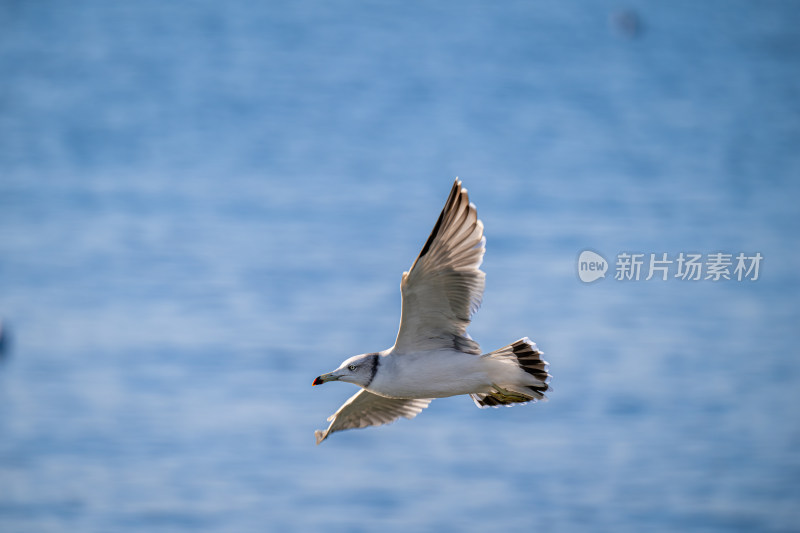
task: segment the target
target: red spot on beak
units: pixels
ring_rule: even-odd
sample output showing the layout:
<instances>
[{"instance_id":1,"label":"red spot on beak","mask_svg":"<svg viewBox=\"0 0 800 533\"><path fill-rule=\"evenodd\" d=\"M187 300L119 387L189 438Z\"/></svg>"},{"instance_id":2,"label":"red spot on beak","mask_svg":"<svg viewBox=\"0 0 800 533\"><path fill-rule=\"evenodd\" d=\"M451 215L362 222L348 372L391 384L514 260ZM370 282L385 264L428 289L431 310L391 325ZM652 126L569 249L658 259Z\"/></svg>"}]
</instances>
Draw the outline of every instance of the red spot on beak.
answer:
<instances>
[{"instance_id":1,"label":"red spot on beak","mask_svg":"<svg viewBox=\"0 0 800 533\"><path fill-rule=\"evenodd\" d=\"M314 386L319 385L324 383L324 381L320 378L322 377L318 377L313 381L312 386Z\"/></svg>"}]
</instances>

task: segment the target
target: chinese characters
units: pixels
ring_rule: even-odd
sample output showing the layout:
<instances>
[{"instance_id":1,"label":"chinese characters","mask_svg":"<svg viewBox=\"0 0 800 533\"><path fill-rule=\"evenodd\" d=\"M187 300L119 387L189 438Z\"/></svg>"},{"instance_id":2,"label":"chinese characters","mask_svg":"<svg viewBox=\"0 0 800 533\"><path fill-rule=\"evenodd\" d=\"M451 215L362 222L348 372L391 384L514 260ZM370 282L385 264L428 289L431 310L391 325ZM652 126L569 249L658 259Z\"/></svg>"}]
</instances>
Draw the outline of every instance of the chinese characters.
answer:
<instances>
[{"instance_id":1,"label":"chinese characters","mask_svg":"<svg viewBox=\"0 0 800 533\"><path fill-rule=\"evenodd\" d=\"M706 254L683 252L670 256L666 253L633 253L621 252L616 258L614 279L618 281L633 281L657 279L665 281L669 279L677 279L685 281L696 281L707 280L715 282L727 280L744 281L757 281L760 274L760 265L764 257L758 252L749 256L742 252L736 255L728 253L718 252Z\"/></svg>"}]
</instances>

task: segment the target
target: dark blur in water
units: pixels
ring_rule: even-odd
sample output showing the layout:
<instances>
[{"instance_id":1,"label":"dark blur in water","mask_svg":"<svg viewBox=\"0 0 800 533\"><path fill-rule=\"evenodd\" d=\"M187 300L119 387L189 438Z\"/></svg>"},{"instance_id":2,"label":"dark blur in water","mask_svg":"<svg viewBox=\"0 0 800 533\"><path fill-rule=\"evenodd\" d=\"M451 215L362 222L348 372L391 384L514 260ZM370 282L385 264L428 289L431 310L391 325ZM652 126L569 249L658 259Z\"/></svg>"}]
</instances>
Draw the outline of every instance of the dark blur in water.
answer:
<instances>
[{"instance_id":1,"label":"dark blur in water","mask_svg":"<svg viewBox=\"0 0 800 533\"><path fill-rule=\"evenodd\" d=\"M486 531L796 531L800 522L800 381L798 300L800 165L800 8L791 2L513 2L407 2L390 7L368 2L343 5L306 2L42 2L0 3L0 317L13 337L0 368L0 531ZM488 351L528 334L546 351L555 381L550 403L499 410L477 410L467 397L438 400L413 422L338 434L317 448L312 434L354 389L344 384L311 389L311 380L348 356L391 346L399 317L399 281L424 242L456 174L464 180L487 228L487 294L470 332ZM585 247L614 258L619 251L762 253L759 281L578 281L575 261Z\"/></svg>"}]
</instances>

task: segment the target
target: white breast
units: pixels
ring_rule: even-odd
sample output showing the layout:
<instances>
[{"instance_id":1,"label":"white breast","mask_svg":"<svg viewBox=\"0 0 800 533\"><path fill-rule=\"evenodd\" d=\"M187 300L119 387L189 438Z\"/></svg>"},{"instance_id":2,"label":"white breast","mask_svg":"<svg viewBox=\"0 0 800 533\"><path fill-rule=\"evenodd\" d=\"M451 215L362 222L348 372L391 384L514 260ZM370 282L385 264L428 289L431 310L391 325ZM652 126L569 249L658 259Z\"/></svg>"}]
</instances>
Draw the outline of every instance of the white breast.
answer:
<instances>
[{"instance_id":1,"label":"white breast","mask_svg":"<svg viewBox=\"0 0 800 533\"><path fill-rule=\"evenodd\" d=\"M406 354L389 354L381 357L378 371L368 390L379 395L397 398L433 398L489 391L492 383L488 376L487 369L484 359L478 356L450 350L437 351Z\"/></svg>"}]
</instances>

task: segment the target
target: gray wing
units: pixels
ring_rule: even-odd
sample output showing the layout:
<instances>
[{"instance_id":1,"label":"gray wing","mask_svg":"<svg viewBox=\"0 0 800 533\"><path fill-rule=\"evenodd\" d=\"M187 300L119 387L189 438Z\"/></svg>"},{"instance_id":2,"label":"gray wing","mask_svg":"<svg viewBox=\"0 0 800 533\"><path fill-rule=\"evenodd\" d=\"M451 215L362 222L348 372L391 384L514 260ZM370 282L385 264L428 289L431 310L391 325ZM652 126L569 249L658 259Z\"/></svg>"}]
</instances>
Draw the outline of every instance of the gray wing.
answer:
<instances>
[{"instance_id":1,"label":"gray wing","mask_svg":"<svg viewBox=\"0 0 800 533\"><path fill-rule=\"evenodd\" d=\"M391 423L401 417L409 419L413 418L430 404L431 399L398 399L388 398L374 394L363 389L347 400L328 420L332 422L325 431L315 430L317 444L321 443L331 433L347 429L360 428Z\"/></svg>"},{"instance_id":2,"label":"gray wing","mask_svg":"<svg viewBox=\"0 0 800 533\"><path fill-rule=\"evenodd\" d=\"M485 274L480 269L485 249L482 223L478 218L475 206L469 202L467 190L462 188L460 180L456 179L446 203L425 245L409 271L404 273L401 282L402 302L401 321L394 349L395 353L431 350L446 347L453 348L469 353L480 354L480 348L465 332L472 315L480 305L483 296Z\"/></svg>"}]
</instances>

